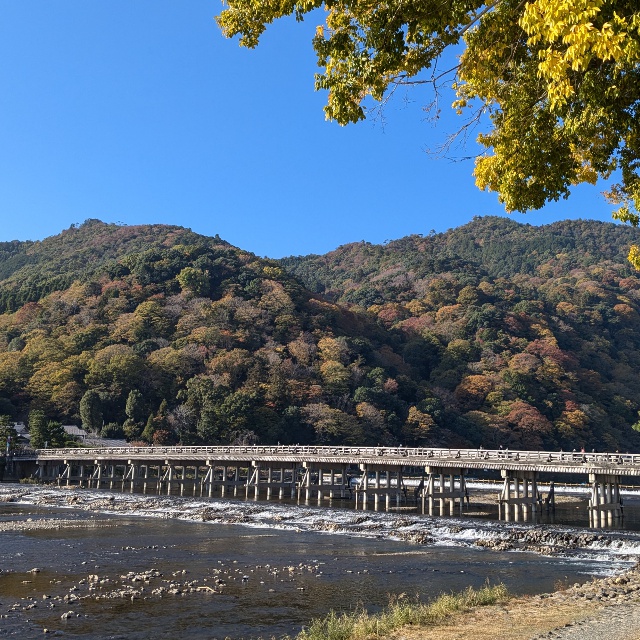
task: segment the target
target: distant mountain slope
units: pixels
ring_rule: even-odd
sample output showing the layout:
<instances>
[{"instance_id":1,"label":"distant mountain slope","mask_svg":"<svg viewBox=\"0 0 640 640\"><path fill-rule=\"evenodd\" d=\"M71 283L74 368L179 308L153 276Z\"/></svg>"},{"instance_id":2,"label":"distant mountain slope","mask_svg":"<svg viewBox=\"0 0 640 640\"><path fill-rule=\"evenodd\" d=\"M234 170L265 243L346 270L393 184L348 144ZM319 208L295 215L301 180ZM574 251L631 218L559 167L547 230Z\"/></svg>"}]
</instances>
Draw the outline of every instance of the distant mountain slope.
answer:
<instances>
[{"instance_id":1,"label":"distant mountain slope","mask_svg":"<svg viewBox=\"0 0 640 640\"><path fill-rule=\"evenodd\" d=\"M280 261L284 268L301 279L309 288L330 298L365 305L391 300L402 294L414 295L421 279L433 273L471 273L493 277L512 277L518 274L534 275L542 265L553 268L554 275L567 274L571 269L610 262L625 266L629 244L640 241L640 230L624 226L588 220L564 221L538 227L499 217L480 217L463 226L444 233L425 236L409 236L380 246L362 242L345 245L327 254L284 258Z\"/></svg>"},{"instance_id":2,"label":"distant mountain slope","mask_svg":"<svg viewBox=\"0 0 640 640\"><path fill-rule=\"evenodd\" d=\"M626 245L639 239L637 230L589 221L567 222L537 228L500 218L483 218L443 234L403 238L383 246L351 244L325 255L267 261L220 240L168 225L119 226L92 220L40 242L0 243L0 414L25 419L32 410L42 410L48 419L79 422L81 414L88 428L156 443L279 442L554 448L640 449L640 277L625 262Z\"/></svg>"},{"instance_id":3,"label":"distant mountain slope","mask_svg":"<svg viewBox=\"0 0 640 640\"><path fill-rule=\"evenodd\" d=\"M60 234L37 242L14 242L0 243L0 310L14 310L26 302L36 301L48 293L64 289L76 280L84 281L104 273L115 275L122 270L122 261L131 256L147 253L149 263L153 257L149 252L158 251L180 245L188 246L227 247L231 246L219 238L207 238L182 227L163 225L123 226L102 223L98 220L89 220L79 226L73 226Z\"/></svg>"}]
</instances>

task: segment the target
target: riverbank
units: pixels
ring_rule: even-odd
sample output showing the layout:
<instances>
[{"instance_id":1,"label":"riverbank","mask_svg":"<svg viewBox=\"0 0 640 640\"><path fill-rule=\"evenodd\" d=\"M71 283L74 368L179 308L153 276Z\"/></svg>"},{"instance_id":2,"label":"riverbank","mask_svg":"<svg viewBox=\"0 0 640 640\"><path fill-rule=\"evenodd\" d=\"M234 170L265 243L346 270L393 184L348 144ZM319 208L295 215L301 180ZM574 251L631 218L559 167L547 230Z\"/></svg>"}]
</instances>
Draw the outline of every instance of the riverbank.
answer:
<instances>
[{"instance_id":1,"label":"riverbank","mask_svg":"<svg viewBox=\"0 0 640 640\"><path fill-rule=\"evenodd\" d=\"M455 614L443 623L424 628L403 628L389 637L395 640L477 640L478 636L503 640L612 640L638 640L640 636L640 596L636 589L640 588L637 570L633 570L633 576L625 586L616 581L625 579L627 575L612 579L600 580L546 595L512 599L503 604L474 609L465 613Z\"/></svg>"},{"instance_id":2,"label":"riverbank","mask_svg":"<svg viewBox=\"0 0 640 640\"><path fill-rule=\"evenodd\" d=\"M613 636L617 640L638 640L640 636L640 570L637 566L619 576L596 580L580 585L557 584L558 590L552 593L526 597L512 597L500 586L445 595L430 604L394 602L383 612L371 615L361 612L339 616L332 613L322 620L317 620L297 636L296 640L464 640L477 640L478 636L503 640L610 640Z\"/></svg>"}]
</instances>

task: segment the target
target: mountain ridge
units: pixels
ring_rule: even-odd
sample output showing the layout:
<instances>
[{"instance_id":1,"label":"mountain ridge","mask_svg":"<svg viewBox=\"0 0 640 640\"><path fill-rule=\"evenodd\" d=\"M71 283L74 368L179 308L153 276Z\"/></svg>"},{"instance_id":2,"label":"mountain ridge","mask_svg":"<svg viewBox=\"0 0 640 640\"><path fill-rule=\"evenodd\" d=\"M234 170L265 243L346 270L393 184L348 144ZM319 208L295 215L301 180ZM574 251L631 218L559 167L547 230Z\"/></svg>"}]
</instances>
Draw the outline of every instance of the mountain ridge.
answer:
<instances>
[{"instance_id":1,"label":"mountain ridge","mask_svg":"<svg viewBox=\"0 0 640 640\"><path fill-rule=\"evenodd\" d=\"M486 217L441 234L408 236L382 245L351 243L322 256L303 256L274 260L256 256L216 237L211 238L174 225L122 226L91 220L42 241L0 243L0 414L23 419L37 409L53 420L83 422L88 428L123 435L133 441L203 443L238 441L466 446L508 446L512 448L640 448L640 278L625 261L626 245L638 240L639 230L593 221L570 221L535 227L504 218Z\"/></svg>"}]
</instances>

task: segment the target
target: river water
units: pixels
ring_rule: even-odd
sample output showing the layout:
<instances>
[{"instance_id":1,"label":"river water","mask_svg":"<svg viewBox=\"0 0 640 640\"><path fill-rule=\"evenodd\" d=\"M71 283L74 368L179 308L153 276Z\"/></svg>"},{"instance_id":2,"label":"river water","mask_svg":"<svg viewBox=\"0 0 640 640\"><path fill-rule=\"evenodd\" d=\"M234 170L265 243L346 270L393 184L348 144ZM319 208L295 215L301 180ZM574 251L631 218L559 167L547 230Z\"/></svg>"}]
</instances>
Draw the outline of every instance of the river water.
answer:
<instances>
[{"instance_id":1,"label":"river water","mask_svg":"<svg viewBox=\"0 0 640 640\"><path fill-rule=\"evenodd\" d=\"M571 584L624 569L632 564L640 551L640 536L626 533L605 548L592 547L550 557L527 552L500 552L476 546L478 538L499 538L518 525L444 519L381 513L360 514L348 511L235 501L126 496L104 492L1 486L0 501L13 491L13 502L0 502L0 637L32 638L49 637L143 640L170 638L192 639L273 637L296 633L309 621L332 610L349 611L361 605L372 611L385 606L394 595L427 599L446 591L502 581L512 592L532 594L552 590L558 582Z\"/></svg>"}]
</instances>

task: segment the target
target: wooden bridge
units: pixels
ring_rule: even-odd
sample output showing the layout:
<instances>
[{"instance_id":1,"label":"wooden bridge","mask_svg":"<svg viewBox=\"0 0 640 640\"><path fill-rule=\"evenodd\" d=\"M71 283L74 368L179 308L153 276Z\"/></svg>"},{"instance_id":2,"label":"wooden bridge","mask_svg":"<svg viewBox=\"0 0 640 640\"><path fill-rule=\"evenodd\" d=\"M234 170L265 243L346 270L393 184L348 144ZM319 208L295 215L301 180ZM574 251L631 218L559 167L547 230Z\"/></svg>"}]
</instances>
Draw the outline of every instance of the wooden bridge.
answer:
<instances>
[{"instance_id":1,"label":"wooden bridge","mask_svg":"<svg viewBox=\"0 0 640 640\"><path fill-rule=\"evenodd\" d=\"M462 514L464 502L469 500L466 479L470 471L498 470L504 480L499 502L499 518L507 520L530 520L542 507L542 499L538 486L540 473L552 482L545 502L554 505L553 481L569 474L586 476L590 485L589 518L592 526L614 525L622 516L621 479L640 477L640 454L526 451L391 447L275 446L203 446L40 449L15 453L7 461L7 468L13 478L33 477L45 482L126 491L137 491L198 496L292 498L300 500L355 499L356 508L401 506L411 497L430 515Z\"/></svg>"}]
</instances>

